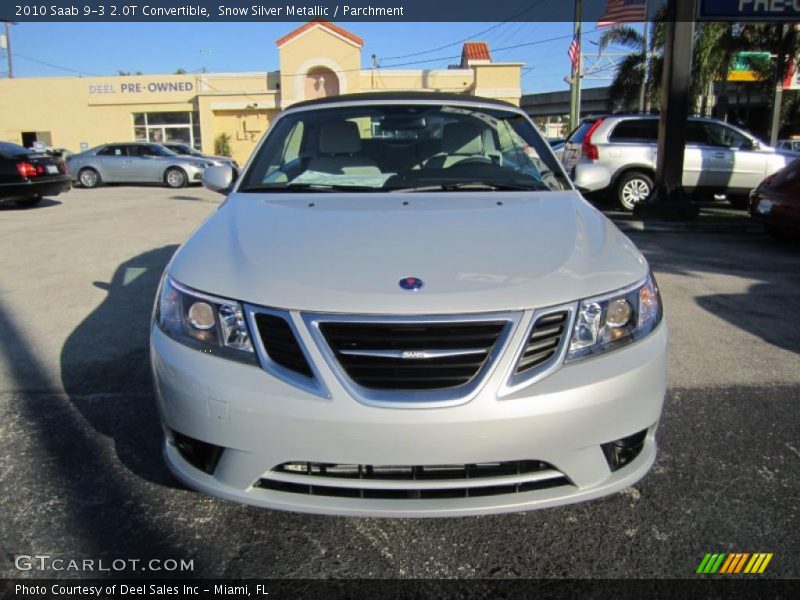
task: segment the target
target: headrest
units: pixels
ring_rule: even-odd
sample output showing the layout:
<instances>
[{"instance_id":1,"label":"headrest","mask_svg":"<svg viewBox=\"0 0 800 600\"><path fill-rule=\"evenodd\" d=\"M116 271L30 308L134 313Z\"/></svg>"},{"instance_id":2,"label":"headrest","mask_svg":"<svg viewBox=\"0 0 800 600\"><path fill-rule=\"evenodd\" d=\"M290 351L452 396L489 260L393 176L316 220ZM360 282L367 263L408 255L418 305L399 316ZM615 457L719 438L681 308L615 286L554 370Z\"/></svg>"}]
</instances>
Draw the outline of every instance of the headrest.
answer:
<instances>
[{"instance_id":1,"label":"headrest","mask_svg":"<svg viewBox=\"0 0 800 600\"><path fill-rule=\"evenodd\" d=\"M358 127L356 123L349 121L326 123L320 127L318 147L320 153L336 155L341 154L352 154L360 152L361 148L361 142Z\"/></svg>"},{"instance_id":2,"label":"headrest","mask_svg":"<svg viewBox=\"0 0 800 600\"><path fill-rule=\"evenodd\" d=\"M442 152L449 154L482 154L483 150L483 141L482 136L484 128L477 124L465 123L451 123L444 126L443 131L442 148Z\"/></svg>"}]
</instances>

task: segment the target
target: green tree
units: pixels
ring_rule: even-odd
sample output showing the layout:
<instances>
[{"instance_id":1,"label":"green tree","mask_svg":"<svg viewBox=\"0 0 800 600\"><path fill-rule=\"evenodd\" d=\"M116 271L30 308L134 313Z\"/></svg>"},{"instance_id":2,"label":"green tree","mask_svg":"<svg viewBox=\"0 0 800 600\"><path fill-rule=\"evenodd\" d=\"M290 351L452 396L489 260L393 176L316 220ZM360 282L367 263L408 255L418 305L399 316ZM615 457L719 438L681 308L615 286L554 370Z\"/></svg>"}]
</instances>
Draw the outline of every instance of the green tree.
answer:
<instances>
[{"instance_id":1,"label":"green tree","mask_svg":"<svg viewBox=\"0 0 800 600\"><path fill-rule=\"evenodd\" d=\"M761 23L744 25L720 23L697 23L694 34L692 74L689 89L691 111L710 114L713 103L714 83L719 82L719 101L726 106L728 72L739 51L767 52L776 57L780 48L785 47L789 56L796 56L800 50L800 40L794 28L790 28L785 38L781 38L782 25ZM626 25L616 26L604 32L599 41L601 50L613 45L631 51L618 64L611 86L611 99L618 107L636 105L643 79L644 69L648 68L648 82L646 97L652 107L659 108L661 100L661 80L666 30L664 22L658 19L650 25L649 60L645 61L644 36L637 28ZM757 82L753 91L760 92L770 99L770 113L776 75L777 61L754 55L746 60L748 68L757 74ZM796 104L795 93L786 93L782 111L789 122L794 115L790 112Z\"/></svg>"},{"instance_id":2,"label":"green tree","mask_svg":"<svg viewBox=\"0 0 800 600\"><path fill-rule=\"evenodd\" d=\"M231 136L223 131L222 133L218 134L214 140L214 153L219 156L231 157L231 150L230 146Z\"/></svg>"}]
</instances>

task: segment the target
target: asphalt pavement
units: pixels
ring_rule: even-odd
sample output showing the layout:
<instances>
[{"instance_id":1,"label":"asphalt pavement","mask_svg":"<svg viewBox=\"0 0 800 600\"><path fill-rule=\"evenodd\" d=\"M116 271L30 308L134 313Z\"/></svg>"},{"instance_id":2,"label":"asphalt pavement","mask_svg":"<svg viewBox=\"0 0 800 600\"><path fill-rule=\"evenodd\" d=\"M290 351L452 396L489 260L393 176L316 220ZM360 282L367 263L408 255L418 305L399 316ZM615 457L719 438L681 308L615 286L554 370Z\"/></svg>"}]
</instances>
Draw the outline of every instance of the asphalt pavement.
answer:
<instances>
[{"instance_id":1,"label":"asphalt pavement","mask_svg":"<svg viewBox=\"0 0 800 600\"><path fill-rule=\"evenodd\" d=\"M323 517L270 511L228 503L183 488L168 473L160 457L161 436L149 379L147 340L151 306L161 271L180 242L217 207L221 197L202 189L107 187L94 190L75 190L28 210L0 207L0 463L0 577L91 576L92 572L18 570L15 556L41 554L64 559L171 559L192 561L192 571L172 574L198 577L428 577L441 578L482 577L692 577L705 552L770 552L775 554L764 577L800 577L798 538L800 495L800 244L778 244L755 228L733 229L736 233L634 229L629 234L649 258L661 287L671 331L670 385L659 435L660 451L654 470L637 485L597 502L527 513L458 519L394 520Z\"/></svg>"}]
</instances>

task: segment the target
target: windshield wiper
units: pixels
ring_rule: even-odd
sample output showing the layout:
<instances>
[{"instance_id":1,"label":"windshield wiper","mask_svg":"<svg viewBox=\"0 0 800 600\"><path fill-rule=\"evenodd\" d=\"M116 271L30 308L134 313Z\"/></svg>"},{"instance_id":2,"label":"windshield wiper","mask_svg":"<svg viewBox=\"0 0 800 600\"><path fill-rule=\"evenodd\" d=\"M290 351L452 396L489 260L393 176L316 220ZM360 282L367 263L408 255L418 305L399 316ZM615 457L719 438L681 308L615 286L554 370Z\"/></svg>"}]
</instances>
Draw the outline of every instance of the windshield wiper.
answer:
<instances>
[{"instance_id":1,"label":"windshield wiper","mask_svg":"<svg viewBox=\"0 0 800 600\"><path fill-rule=\"evenodd\" d=\"M530 183L488 182L453 182L449 183L444 183L428 185L390 188L392 192L402 192L451 191L490 190L495 191L540 191L549 189L547 187Z\"/></svg>"},{"instance_id":2,"label":"windshield wiper","mask_svg":"<svg viewBox=\"0 0 800 600\"><path fill-rule=\"evenodd\" d=\"M305 193L312 192L321 192L325 193L334 192L353 192L376 191L381 191L381 188L375 188L367 186L354 186L316 183L291 183L278 185L270 184L254 185L238 190L241 192L274 192L278 193L289 192L301 192Z\"/></svg>"}]
</instances>

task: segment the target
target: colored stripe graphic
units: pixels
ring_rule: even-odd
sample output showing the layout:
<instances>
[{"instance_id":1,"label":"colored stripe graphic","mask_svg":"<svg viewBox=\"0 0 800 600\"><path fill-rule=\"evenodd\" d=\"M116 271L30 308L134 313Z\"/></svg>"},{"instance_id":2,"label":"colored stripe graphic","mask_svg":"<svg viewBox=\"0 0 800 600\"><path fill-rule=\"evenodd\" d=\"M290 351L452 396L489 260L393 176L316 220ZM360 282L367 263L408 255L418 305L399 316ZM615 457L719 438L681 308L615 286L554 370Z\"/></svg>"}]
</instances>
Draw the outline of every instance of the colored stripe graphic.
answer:
<instances>
[{"instance_id":1,"label":"colored stripe graphic","mask_svg":"<svg viewBox=\"0 0 800 600\"><path fill-rule=\"evenodd\" d=\"M704 574L713 574L717 572L726 556L726 553L719 553L709 554L707 553L696 572Z\"/></svg>"},{"instance_id":2,"label":"colored stripe graphic","mask_svg":"<svg viewBox=\"0 0 800 600\"><path fill-rule=\"evenodd\" d=\"M757 553L753 554L752 558L745 569L743 573L760 574L764 572L768 564L771 560L773 556L773 553Z\"/></svg>"},{"instance_id":3,"label":"colored stripe graphic","mask_svg":"<svg viewBox=\"0 0 800 600\"><path fill-rule=\"evenodd\" d=\"M706 553L703 558L696 571L699 574L762 574L773 557L773 553Z\"/></svg>"}]
</instances>

